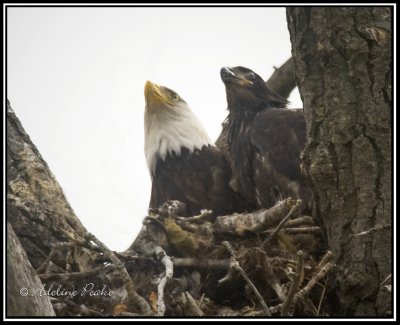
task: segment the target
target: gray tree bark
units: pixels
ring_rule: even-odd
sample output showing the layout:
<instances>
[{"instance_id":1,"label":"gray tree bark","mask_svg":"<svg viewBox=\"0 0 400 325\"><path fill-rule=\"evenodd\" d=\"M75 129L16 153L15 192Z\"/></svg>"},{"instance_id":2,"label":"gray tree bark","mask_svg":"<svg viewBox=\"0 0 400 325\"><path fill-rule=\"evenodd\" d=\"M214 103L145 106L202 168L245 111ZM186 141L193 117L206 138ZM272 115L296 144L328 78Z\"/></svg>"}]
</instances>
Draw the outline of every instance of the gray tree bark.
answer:
<instances>
[{"instance_id":1,"label":"gray tree bark","mask_svg":"<svg viewBox=\"0 0 400 325\"><path fill-rule=\"evenodd\" d=\"M390 7L327 7L323 8L299 7L289 7L286 12L292 45L292 54L295 62L297 81L302 99L307 122L307 145L303 155L303 166L316 198L316 213L323 225L328 246L335 253L337 266L336 287L330 291L338 300L340 308L336 307L331 311L339 315L366 316L389 316L392 312L392 302L390 277L392 270L392 98L392 12Z\"/></svg>"},{"instance_id":2,"label":"gray tree bark","mask_svg":"<svg viewBox=\"0 0 400 325\"><path fill-rule=\"evenodd\" d=\"M40 290L43 285L29 261L27 256L12 228L8 222L7 224L7 310L7 316L55 316L55 313L49 300L48 296L39 294Z\"/></svg>"},{"instance_id":3,"label":"gray tree bark","mask_svg":"<svg viewBox=\"0 0 400 325\"><path fill-rule=\"evenodd\" d=\"M30 261L34 268L38 268L48 256L54 245L64 241L70 241L72 237L77 240L82 240L87 232L85 228L76 216L66 199L61 188L34 144L33 144L7 101L7 220L11 225L28 255ZM65 265L53 265L60 271L65 270Z\"/></svg>"}]
</instances>

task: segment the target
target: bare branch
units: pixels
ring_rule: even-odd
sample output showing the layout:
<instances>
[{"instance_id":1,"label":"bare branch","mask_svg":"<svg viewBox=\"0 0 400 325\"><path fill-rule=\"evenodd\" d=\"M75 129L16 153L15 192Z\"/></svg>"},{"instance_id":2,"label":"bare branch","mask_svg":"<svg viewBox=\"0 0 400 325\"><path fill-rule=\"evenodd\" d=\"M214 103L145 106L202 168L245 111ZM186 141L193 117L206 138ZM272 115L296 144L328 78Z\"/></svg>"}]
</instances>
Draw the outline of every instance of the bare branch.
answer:
<instances>
[{"instance_id":1,"label":"bare branch","mask_svg":"<svg viewBox=\"0 0 400 325\"><path fill-rule=\"evenodd\" d=\"M391 225L388 224L384 225L377 224L372 228L366 231L365 231L355 234L352 235L353 238L357 238L370 234L374 233L380 230L391 228Z\"/></svg>"},{"instance_id":2,"label":"bare branch","mask_svg":"<svg viewBox=\"0 0 400 325\"><path fill-rule=\"evenodd\" d=\"M292 91L296 87L295 76L295 67L293 58L291 57L279 68L274 67L275 70L271 77L266 81L267 85L281 96L286 99L287 99Z\"/></svg>"},{"instance_id":3,"label":"bare branch","mask_svg":"<svg viewBox=\"0 0 400 325\"><path fill-rule=\"evenodd\" d=\"M172 259L175 266L178 267L191 267L203 269L229 269L230 265L230 264L229 260L200 260L193 258L181 258L173 257Z\"/></svg>"},{"instance_id":4,"label":"bare branch","mask_svg":"<svg viewBox=\"0 0 400 325\"><path fill-rule=\"evenodd\" d=\"M281 316L288 316L296 291L297 292L303 272L303 269L304 257L303 253L300 249L297 253L298 260L297 263L296 273L295 274L290 288L285 301L283 303L281 309Z\"/></svg>"},{"instance_id":5,"label":"bare branch","mask_svg":"<svg viewBox=\"0 0 400 325\"><path fill-rule=\"evenodd\" d=\"M327 262L321 269L318 273L313 276L304 288L297 293L295 299L295 303L298 299L302 299L307 295L308 295L311 290L317 283L320 280L335 266L335 264L331 262Z\"/></svg>"},{"instance_id":6,"label":"bare branch","mask_svg":"<svg viewBox=\"0 0 400 325\"><path fill-rule=\"evenodd\" d=\"M293 227L301 225L305 225L305 224L309 225L313 225L314 223L312 217L308 216L303 216L295 219L289 220L288 220L285 225L285 227Z\"/></svg>"},{"instance_id":7,"label":"bare branch","mask_svg":"<svg viewBox=\"0 0 400 325\"><path fill-rule=\"evenodd\" d=\"M270 240L276 236L278 232L282 229L286 222L292 217L295 212L300 206L302 202L301 200L297 200L294 206L293 205L289 212L286 216L287 217L283 218L276 228L271 234L263 243L261 247L264 247Z\"/></svg>"},{"instance_id":8,"label":"bare branch","mask_svg":"<svg viewBox=\"0 0 400 325\"><path fill-rule=\"evenodd\" d=\"M213 227L214 231L232 232L232 231L236 232L240 235L242 235L247 231L258 233L262 232L269 227L273 226L280 222L288 213L296 203L296 200L289 198L280 202L274 206L268 209L264 209L251 213L246 213L236 214L218 217L215 222Z\"/></svg>"},{"instance_id":9,"label":"bare branch","mask_svg":"<svg viewBox=\"0 0 400 325\"><path fill-rule=\"evenodd\" d=\"M169 279L171 279L173 275L173 264L170 257L168 256L164 250L159 246L158 245L155 249L155 253L157 257L165 267L165 275L161 280L158 286L158 293L157 306L158 316L164 316L166 309L164 301L164 290L165 286Z\"/></svg>"}]
</instances>

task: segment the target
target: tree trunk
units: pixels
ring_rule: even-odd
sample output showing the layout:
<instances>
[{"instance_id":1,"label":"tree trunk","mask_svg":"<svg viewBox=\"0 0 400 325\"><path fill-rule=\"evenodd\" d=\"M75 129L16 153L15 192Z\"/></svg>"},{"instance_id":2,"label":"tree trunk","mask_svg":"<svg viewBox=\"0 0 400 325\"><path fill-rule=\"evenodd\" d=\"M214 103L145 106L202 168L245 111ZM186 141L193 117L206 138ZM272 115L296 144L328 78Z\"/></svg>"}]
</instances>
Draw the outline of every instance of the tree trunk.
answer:
<instances>
[{"instance_id":1,"label":"tree trunk","mask_svg":"<svg viewBox=\"0 0 400 325\"><path fill-rule=\"evenodd\" d=\"M23 128L8 102L7 103L7 218L28 255L30 262L34 268L38 268L45 260L54 246L62 241L68 241L72 238L83 240L86 230L71 208L66 199L61 188L47 165ZM60 271L65 270L65 265L53 265Z\"/></svg>"},{"instance_id":2,"label":"tree trunk","mask_svg":"<svg viewBox=\"0 0 400 325\"><path fill-rule=\"evenodd\" d=\"M7 310L7 316L56 316L48 297L39 293L43 285L29 261L27 256L12 228L8 222L7 225Z\"/></svg>"},{"instance_id":3,"label":"tree trunk","mask_svg":"<svg viewBox=\"0 0 400 325\"><path fill-rule=\"evenodd\" d=\"M392 267L392 93L392 12L390 7L326 7L322 8L300 7L289 7L286 12L292 45L292 54L295 62L297 81L304 106L307 123L307 145L303 154L303 169L310 182L316 198L316 213L323 226L328 246L334 253L337 265L336 286L331 292L341 305L332 307L331 313L350 316L387 316L392 314L391 283L390 278Z\"/></svg>"}]
</instances>

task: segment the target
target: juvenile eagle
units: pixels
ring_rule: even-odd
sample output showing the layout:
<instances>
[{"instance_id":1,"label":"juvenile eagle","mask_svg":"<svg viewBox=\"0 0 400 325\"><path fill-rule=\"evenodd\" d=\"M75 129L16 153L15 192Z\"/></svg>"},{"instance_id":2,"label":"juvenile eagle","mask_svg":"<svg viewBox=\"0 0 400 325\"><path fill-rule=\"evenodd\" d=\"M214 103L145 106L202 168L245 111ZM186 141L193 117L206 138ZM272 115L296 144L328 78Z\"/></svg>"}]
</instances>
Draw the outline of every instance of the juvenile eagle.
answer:
<instances>
[{"instance_id":1,"label":"juvenile eagle","mask_svg":"<svg viewBox=\"0 0 400 325\"><path fill-rule=\"evenodd\" d=\"M250 204L259 208L268 208L272 206L279 200L289 197L303 199L303 207L311 207L312 196L310 190L305 186L300 169L301 160L300 155L305 145L306 139L306 127L303 110L286 109L287 101L269 88L261 77L248 68L238 66L233 68L221 68L221 78L225 85L229 112L221 134L216 143L231 164L233 176L231 182L231 187L243 195Z\"/></svg>"},{"instance_id":2,"label":"juvenile eagle","mask_svg":"<svg viewBox=\"0 0 400 325\"><path fill-rule=\"evenodd\" d=\"M185 203L190 214L196 214L202 209L211 209L217 215L239 212L246 209L246 201L242 198L229 187L231 173L229 165L220 150L212 145L206 132L188 105L177 93L170 89L147 81L144 92L146 103L144 118L145 140L145 154L152 181L152 187L150 203L150 207L157 207L167 200L178 200Z\"/></svg>"}]
</instances>

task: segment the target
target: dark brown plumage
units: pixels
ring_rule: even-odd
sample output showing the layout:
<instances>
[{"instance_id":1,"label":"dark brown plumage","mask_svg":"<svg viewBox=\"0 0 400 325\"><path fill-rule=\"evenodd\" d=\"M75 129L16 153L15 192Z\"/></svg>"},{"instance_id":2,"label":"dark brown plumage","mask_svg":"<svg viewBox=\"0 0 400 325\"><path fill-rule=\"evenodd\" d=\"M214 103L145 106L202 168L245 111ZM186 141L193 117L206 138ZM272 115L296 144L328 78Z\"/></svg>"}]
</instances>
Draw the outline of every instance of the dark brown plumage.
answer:
<instances>
[{"instance_id":1,"label":"dark brown plumage","mask_svg":"<svg viewBox=\"0 0 400 325\"><path fill-rule=\"evenodd\" d=\"M152 189L150 203L150 207L157 207L167 200L178 200L186 204L190 215L199 213L201 209L212 209L215 215L220 215L247 210L247 202L229 187L229 182L231 178L231 173L229 165L220 150L211 144L205 131L198 120L184 100L175 92L170 89L147 82L145 89L146 106L145 115L145 153L152 180Z\"/></svg>"},{"instance_id":2,"label":"dark brown plumage","mask_svg":"<svg viewBox=\"0 0 400 325\"><path fill-rule=\"evenodd\" d=\"M261 77L249 69L243 67L221 68L221 77L226 87L229 114L223 126L223 130L216 143L230 162L232 169L231 187L243 195L250 204L258 208L268 208L272 206L278 201L287 197L303 199L303 205L312 208L312 197L311 192L305 183L300 170L301 160L300 156L306 141L306 126L303 111L286 109L287 101L270 89Z\"/></svg>"}]
</instances>

